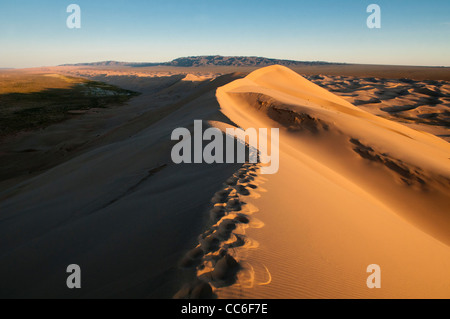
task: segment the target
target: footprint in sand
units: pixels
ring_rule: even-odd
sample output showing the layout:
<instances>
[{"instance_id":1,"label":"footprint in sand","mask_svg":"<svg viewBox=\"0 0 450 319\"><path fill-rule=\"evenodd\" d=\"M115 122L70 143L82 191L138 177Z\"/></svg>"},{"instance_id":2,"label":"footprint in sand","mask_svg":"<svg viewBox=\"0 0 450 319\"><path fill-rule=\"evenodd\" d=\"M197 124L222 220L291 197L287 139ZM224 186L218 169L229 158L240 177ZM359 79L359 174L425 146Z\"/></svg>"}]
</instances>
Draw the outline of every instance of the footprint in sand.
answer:
<instances>
[{"instance_id":1,"label":"footprint in sand","mask_svg":"<svg viewBox=\"0 0 450 319\"><path fill-rule=\"evenodd\" d=\"M265 226L262 222L252 217L253 213L258 212L257 208L244 202L241 198L251 196L256 198L260 196L255 191L260 187L256 181L260 164L247 163L224 183L224 188L218 191L210 201L214 206L210 211L211 227L199 236L199 243L197 247L187 253L180 263L181 268L196 269L196 280L183 286L181 290L176 294L174 298L197 298L201 296L208 298L213 297L213 288L221 288L233 285L238 279L238 274L243 268L232 254L235 249L250 249L259 246L256 242L245 236L245 229L249 227L258 228ZM206 285L210 286L211 290L207 289Z\"/></svg>"}]
</instances>

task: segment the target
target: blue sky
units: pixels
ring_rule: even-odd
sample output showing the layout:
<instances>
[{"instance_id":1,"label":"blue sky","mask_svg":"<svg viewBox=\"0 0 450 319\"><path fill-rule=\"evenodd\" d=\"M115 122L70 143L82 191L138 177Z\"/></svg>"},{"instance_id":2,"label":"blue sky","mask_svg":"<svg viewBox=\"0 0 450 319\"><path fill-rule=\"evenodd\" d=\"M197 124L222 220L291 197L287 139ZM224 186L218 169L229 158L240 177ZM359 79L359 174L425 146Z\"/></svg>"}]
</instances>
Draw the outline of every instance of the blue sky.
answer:
<instances>
[{"instance_id":1,"label":"blue sky","mask_svg":"<svg viewBox=\"0 0 450 319\"><path fill-rule=\"evenodd\" d=\"M450 0L339 0L280 0L276 1L260 0L88 0L0 0L0 67L26 67L109 60L144 62L163 62L182 56L201 55L247 55L300 60L386 64L450 66ZM378 4L382 11L382 29L369 29L366 25L366 7L372 3ZM82 29L68 29L66 25L66 7L72 3L81 6Z\"/></svg>"}]
</instances>

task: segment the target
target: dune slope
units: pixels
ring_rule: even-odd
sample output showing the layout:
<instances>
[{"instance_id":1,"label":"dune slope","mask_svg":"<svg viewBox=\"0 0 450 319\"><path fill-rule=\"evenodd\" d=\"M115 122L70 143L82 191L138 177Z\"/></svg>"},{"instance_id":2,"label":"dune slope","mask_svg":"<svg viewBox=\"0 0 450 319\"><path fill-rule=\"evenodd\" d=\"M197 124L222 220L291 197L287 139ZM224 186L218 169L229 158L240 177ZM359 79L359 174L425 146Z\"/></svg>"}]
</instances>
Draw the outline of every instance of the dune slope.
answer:
<instances>
[{"instance_id":1,"label":"dune slope","mask_svg":"<svg viewBox=\"0 0 450 319\"><path fill-rule=\"evenodd\" d=\"M434 136L367 113L284 67L272 66L254 72L244 78L242 73L214 76L208 74L157 74L145 78L128 70L106 74L104 70L66 70L71 75L82 76L142 92L126 108L81 117L26 137L23 143L43 152L57 164L0 184L0 298L169 298L200 297L239 298L450 297L450 245L449 191L450 185L449 144ZM201 120L204 128L280 128L280 166L277 175L261 175L261 164L174 164L171 158L173 129L184 127L193 132L195 120ZM80 141L85 144L59 160L45 149L47 139L63 139L63 149ZM71 290L66 287L66 266L74 263L81 266L83 289ZM380 264L382 272L382 289L370 290L366 285L369 264Z\"/></svg>"},{"instance_id":2,"label":"dune slope","mask_svg":"<svg viewBox=\"0 0 450 319\"><path fill-rule=\"evenodd\" d=\"M154 109L153 100L148 95L146 100L139 99L138 103L143 103L148 112L136 117L103 136L99 142L94 140L87 150L42 173L0 190L0 298L171 298L178 289L183 276L178 267L179 259L195 240L205 221L205 214L210 199L225 179L242 166L237 164L214 165L200 164L192 165L188 164L176 165L171 161L171 149L175 142L170 140L172 131L180 126L192 129L194 119L214 119L223 122L228 121L220 112L215 96L216 88L236 79L240 75L227 75L183 93L187 96L163 109ZM82 289L71 290L66 287L66 267L71 264L78 264L81 268Z\"/></svg>"},{"instance_id":3,"label":"dune slope","mask_svg":"<svg viewBox=\"0 0 450 319\"><path fill-rule=\"evenodd\" d=\"M247 244L230 250L233 257L241 266L234 283L226 287L215 286L218 297L242 298L375 298L450 297L450 277L448 271L450 264L450 215L448 209L450 202L450 144L436 137L367 113L284 67L273 66L256 71L217 90L217 97L223 113L242 128L280 127L280 170L274 175L255 176L255 181L260 187L250 191L248 196L239 195L245 207L252 207L248 225L238 230L237 234L245 232ZM378 263L382 271L382 289L369 289L366 284L367 266Z\"/></svg>"}]
</instances>

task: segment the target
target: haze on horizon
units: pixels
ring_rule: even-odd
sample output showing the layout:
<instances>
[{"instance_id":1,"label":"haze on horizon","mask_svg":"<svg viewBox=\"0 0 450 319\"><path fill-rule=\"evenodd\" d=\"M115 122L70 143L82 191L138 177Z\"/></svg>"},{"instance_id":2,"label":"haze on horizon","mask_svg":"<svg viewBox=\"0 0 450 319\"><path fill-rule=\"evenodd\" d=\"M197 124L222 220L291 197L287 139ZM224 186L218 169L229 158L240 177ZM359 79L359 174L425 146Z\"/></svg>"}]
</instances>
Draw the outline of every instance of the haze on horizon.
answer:
<instances>
[{"instance_id":1,"label":"haze on horizon","mask_svg":"<svg viewBox=\"0 0 450 319\"><path fill-rule=\"evenodd\" d=\"M259 0L215 2L200 0L194 2L177 0L138 0L125 2L117 0L101 1L74 0L70 2L20 0L12 2L3 1L0 6L0 67L21 68L111 60L133 62L165 62L183 56L213 55L234 56L256 56L303 61L321 61L351 63L444 66L450 66L450 2L446 0L434 0L426 2L417 0L403 1L372 0L368 1L350 0L343 3L330 0L307 1L299 0L270 1ZM373 2L382 8L382 29L369 29L366 25L367 16L366 7ZM67 14L66 9L71 2L81 6L82 29L68 29L66 25Z\"/></svg>"}]
</instances>

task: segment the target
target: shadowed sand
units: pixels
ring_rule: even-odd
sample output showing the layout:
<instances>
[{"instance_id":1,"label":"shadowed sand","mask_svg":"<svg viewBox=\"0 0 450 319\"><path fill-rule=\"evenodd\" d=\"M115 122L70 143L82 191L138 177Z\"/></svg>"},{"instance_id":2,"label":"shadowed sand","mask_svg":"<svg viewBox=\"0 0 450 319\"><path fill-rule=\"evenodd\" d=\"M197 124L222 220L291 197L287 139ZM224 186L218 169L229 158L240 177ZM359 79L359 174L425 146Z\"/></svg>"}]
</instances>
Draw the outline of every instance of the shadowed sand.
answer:
<instances>
[{"instance_id":1,"label":"shadowed sand","mask_svg":"<svg viewBox=\"0 0 450 319\"><path fill-rule=\"evenodd\" d=\"M434 134L446 135L445 128L432 119L446 121L445 108L448 102L448 82L435 82L354 78L360 74L311 76L310 80L326 88L322 88L284 67L272 66L247 74L228 74L230 69L116 69L66 67L23 71L58 73L101 81L141 93L124 106L90 112L35 132L25 132L2 141L2 156L17 163L15 176L0 182L0 232L4 239L0 243L0 297L53 297L248 298L373 298L450 297L450 219L447 208L450 203L449 143L421 130L441 129ZM170 158L172 130L179 127L193 128L193 120L203 120L204 127L280 127L280 170L278 174L261 176L259 164L174 165ZM65 286L67 265L75 263L82 267L83 290L70 291ZM368 290L366 267L378 263L382 269L382 290ZM33 159L42 164L50 160L49 166L28 166Z\"/></svg>"},{"instance_id":2,"label":"shadowed sand","mask_svg":"<svg viewBox=\"0 0 450 319\"><path fill-rule=\"evenodd\" d=\"M318 75L306 77L311 81L342 97L361 109L376 115L392 120L400 122L415 129L424 131L438 136L450 142L450 87L449 83L445 81L429 80L422 81L407 79L406 78L394 80L373 77L365 78L360 78L340 76L323 76Z\"/></svg>"},{"instance_id":3,"label":"shadowed sand","mask_svg":"<svg viewBox=\"0 0 450 319\"><path fill-rule=\"evenodd\" d=\"M52 169L22 177L23 182L4 181L0 193L0 231L3 239L0 243L1 297L56 297L61 298L78 297L129 297L171 298L180 287L178 264L181 257L195 242L195 238L201 231L210 199L225 180L241 167L235 164L215 165L173 165L169 152L174 144L170 138L172 131L179 127L192 127L194 118L228 121L220 112L215 96L216 88L239 77L239 75L226 75L215 80L203 82L201 87L195 87L192 82L186 82L183 98L166 101L165 107L158 108L162 99L152 96L151 82L148 91L133 100L128 109L105 110L103 120L106 126L87 129L84 135L86 145L59 159L61 163ZM47 128L36 135L25 134L26 142L40 146L39 138L43 133L58 132L71 140L73 127L83 127L83 123L93 125L99 121L85 116ZM83 289L71 291L66 286L66 267L74 263L79 264L83 272ZM166 84L167 78L163 77L157 83L158 92L181 82ZM59 145L52 143L47 151L51 152Z\"/></svg>"}]
</instances>

